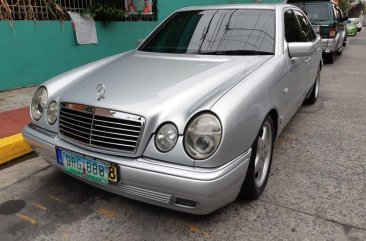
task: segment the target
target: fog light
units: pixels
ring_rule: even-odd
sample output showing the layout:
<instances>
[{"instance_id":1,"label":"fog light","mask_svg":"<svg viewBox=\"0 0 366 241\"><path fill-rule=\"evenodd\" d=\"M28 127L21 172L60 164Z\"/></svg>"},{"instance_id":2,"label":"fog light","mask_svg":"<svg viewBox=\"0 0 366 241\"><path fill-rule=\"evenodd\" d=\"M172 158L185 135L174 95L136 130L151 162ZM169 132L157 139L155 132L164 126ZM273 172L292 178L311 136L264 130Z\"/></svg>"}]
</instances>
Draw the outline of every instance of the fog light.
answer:
<instances>
[{"instance_id":1,"label":"fog light","mask_svg":"<svg viewBox=\"0 0 366 241\"><path fill-rule=\"evenodd\" d=\"M195 207L197 206L197 202L196 202L192 200L181 198L176 198L175 204L176 203L178 205L190 207Z\"/></svg>"}]
</instances>

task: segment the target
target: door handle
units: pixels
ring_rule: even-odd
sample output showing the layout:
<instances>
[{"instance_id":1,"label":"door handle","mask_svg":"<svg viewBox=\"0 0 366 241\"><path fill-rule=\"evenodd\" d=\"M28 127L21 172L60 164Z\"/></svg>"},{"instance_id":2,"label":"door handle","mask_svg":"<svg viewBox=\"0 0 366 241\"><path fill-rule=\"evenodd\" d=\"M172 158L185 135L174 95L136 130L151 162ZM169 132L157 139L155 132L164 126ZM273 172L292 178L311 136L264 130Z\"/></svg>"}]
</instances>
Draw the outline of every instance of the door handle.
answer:
<instances>
[{"instance_id":1,"label":"door handle","mask_svg":"<svg viewBox=\"0 0 366 241\"><path fill-rule=\"evenodd\" d=\"M305 61L306 64L309 65L309 60L310 62L311 57L308 57Z\"/></svg>"}]
</instances>

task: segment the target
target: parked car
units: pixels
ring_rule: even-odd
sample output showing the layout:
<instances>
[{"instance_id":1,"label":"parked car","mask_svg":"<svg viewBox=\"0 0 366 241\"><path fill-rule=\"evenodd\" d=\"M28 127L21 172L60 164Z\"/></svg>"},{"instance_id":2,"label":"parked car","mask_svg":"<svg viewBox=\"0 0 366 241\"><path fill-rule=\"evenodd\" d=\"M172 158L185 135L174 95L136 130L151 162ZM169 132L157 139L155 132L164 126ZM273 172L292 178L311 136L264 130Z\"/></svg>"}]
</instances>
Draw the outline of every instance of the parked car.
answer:
<instances>
[{"instance_id":1,"label":"parked car","mask_svg":"<svg viewBox=\"0 0 366 241\"><path fill-rule=\"evenodd\" d=\"M346 47L348 38L348 34L347 23L346 25L347 20L343 22L343 23L345 30L345 38L343 42L343 47Z\"/></svg>"},{"instance_id":2,"label":"parked car","mask_svg":"<svg viewBox=\"0 0 366 241\"><path fill-rule=\"evenodd\" d=\"M320 0L316 1L298 0L287 0L287 4L288 3L295 5L302 9L307 15L310 21L322 38L323 56L324 60L328 63L333 63L335 59L336 54L341 55L344 47L347 41L346 27L343 22L348 19L343 14L340 8L331 0Z\"/></svg>"},{"instance_id":3,"label":"parked car","mask_svg":"<svg viewBox=\"0 0 366 241\"><path fill-rule=\"evenodd\" d=\"M359 33L362 29L362 26L361 19L358 18L357 22L356 23L357 29Z\"/></svg>"},{"instance_id":4,"label":"parked car","mask_svg":"<svg viewBox=\"0 0 366 241\"><path fill-rule=\"evenodd\" d=\"M349 19L349 20L346 21L347 31L348 36L356 36L358 31L355 22Z\"/></svg>"},{"instance_id":5,"label":"parked car","mask_svg":"<svg viewBox=\"0 0 366 241\"><path fill-rule=\"evenodd\" d=\"M360 32L362 28L362 24L360 19L358 18L349 18L349 20L355 24L357 28L357 32Z\"/></svg>"},{"instance_id":6,"label":"parked car","mask_svg":"<svg viewBox=\"0 0 366 241\"><path fill-rule=\"evenodd\" d=\"M302 103L315 104L319 93L320 73L322 67L321 38L316 35L306 15L296 6L283 4L249 4L200 7L187 7L172 14L135 50L109 57L65 73L46 82L36 90L30 108L32 123L24 128L23 135L35 152L60 170L82 181L116 194L160 206L196 214L207 214L235 200L239 194L248 199L258 198L264 190L270 172L274 142Z\"/></svg>"}]
</instances>

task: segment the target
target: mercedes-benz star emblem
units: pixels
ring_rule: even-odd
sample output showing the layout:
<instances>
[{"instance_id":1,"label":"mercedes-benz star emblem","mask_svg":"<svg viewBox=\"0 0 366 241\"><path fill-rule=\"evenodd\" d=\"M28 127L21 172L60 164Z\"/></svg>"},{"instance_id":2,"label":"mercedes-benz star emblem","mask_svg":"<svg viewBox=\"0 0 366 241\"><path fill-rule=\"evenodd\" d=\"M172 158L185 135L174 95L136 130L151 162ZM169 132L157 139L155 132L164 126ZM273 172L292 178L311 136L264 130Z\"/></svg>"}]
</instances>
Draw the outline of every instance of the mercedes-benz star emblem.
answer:
<instances>
[{"instance_id":1,"label":"mercedes-benz star emblem","mask_svg":"<svg viewBox=\"0 0 366 241\"><path fill-rule=\"evenodd\" d=\"M99 84L97 87L97 95L99 96L97 100L99 101L104 98L105 92L106 92L106 88L103 84Z\"/></svg>"}]
</instances>

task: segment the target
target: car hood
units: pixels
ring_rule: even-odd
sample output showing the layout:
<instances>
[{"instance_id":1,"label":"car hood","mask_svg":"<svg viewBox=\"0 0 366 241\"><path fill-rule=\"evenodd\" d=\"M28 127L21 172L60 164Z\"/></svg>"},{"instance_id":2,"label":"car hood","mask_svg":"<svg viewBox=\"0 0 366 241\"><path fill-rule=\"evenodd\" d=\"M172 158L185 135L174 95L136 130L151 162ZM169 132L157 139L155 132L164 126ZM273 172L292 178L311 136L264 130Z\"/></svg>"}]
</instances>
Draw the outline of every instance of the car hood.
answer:
<instances>
[{"instance_id":1,"label":"car hood","mask_svg":"<svg viewBox=\"0 0 366 241\"><path fill-rule=\"evenodd\" d=\"M60 102L66 102L83 104L116 110L139 115L150 121L154 120L155 123L161 123L165 121L174 121L175 123L185 125L188 118L199 109L209 109L215 101L230 88L271 57L272 56L222 56L163 54L136 51L132 51L115 58L104 65L98 66L98 70L92 70L79 76L74 85L69 87L60 98ZM105 87L104 98L98 101L97 86L102 83ZM181 133L183 128L179 128Z\"/></svg>"}]
</instances>

